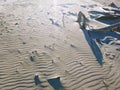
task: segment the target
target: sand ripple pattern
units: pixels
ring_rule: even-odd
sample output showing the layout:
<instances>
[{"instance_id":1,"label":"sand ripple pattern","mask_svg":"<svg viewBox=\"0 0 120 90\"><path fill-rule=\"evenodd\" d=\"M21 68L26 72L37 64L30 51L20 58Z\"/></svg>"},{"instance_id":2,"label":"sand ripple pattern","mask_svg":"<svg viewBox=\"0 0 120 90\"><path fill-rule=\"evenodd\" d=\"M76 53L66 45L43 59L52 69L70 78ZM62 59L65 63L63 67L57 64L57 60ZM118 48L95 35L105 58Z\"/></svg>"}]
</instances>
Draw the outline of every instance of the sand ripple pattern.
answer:
<instances>
[{"instance_id":1,"label":"sand ripple pattern","mask_svg":"<svg viewBox=\"0 0 120 90\"><path fill-rule=\"evenodd\" d=\"M107 59L103 60L105 64L102 66L100 66L93 53L87 41L83 32L79 27L79 25L76 21L77 17L77 13L81 10L86 11L88 7L91 9L96 6L96 2L91 1L75 0L65 1L67 0L56 0L59 1L54 3L50 0L45 1L41 0L27 0L29 1L21 0L1 0L0 3L0 43L0 90L55 90L50 84L48 80L52 78L60 77L60 80L65 90L120 90L120 62L119 63L120 57L118 56L119 60L111 61ZM35 83L35 77L37 74L40 81L39 85ZM87 5L88 3L92 6Z\"/></svg>"}]
</instances>

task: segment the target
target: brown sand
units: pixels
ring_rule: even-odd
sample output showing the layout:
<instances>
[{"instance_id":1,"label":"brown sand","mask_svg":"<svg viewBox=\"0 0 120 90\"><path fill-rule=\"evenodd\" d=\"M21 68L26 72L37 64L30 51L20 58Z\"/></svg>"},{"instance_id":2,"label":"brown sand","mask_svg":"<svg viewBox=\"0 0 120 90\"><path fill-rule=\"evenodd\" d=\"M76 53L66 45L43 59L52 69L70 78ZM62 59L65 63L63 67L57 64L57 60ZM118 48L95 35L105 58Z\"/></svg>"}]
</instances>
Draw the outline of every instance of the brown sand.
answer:
<instances>
[{"instance_id":1,"label":"brown sand","mask_svg":"<svg viewBox=\"0 0 120 90\"><path fill-rule=\"evenodd\" d=\"M87 41L83 32L79 27L79 24L76 22L77 18L77 14L80 10L87 14L87 8L92 9L89 5L93 6L97 3L89 0L90 1L76 0L67 0L69 1L63 0L64 1L58 0L27 0L29 1L21 0L2 0L0 3L0 90L53 90L53 87L49 84L47 80L52 78L59 77L63 86L67 90L120 90L120 60L120 52L117 52L117 56L116 56L115 60L110 60L105 56L103 62L106 63L102 66L100 66L93 53ZM113 51L116 46L112 46L108 45L107 48L101 46L102 53L106 52L110 52L108 48L112 47L111 52ZM41 82L39 85L35 85L35 81L34 79L36 74L38 75ZM96 4L101 6L99 3Z\"/></svg>"}]
</instances>

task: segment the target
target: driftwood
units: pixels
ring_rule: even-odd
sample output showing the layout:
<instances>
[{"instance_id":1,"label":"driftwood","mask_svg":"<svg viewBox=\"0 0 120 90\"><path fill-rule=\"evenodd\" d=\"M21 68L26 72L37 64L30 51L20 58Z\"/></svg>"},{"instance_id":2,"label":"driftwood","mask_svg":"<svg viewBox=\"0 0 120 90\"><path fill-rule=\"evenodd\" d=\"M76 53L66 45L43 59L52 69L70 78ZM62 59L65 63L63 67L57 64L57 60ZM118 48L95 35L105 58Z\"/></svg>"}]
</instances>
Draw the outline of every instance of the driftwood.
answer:
<instances>
[{"instance_id":1,"label":"driftwood","mask_svg":"<svg viewBox=\"0 0 120 90\"><path fill-rule=\"evenodd\" d=\"M114 13L116 13L120 14L120 9L118 8L113 8L109 7L111 8L107 7L103 7L104 10L109 11L114 11Z\"/></svg>"},{"instance_id":2,"label":"driftwood","mask_svg":"<svg viewBox=\"0 0 120 90\"><path fill-rule=\"evenodd\" d=\"M98 20L104 20L111 19L115 19L120 18L120 15L112 14L114 15L110 14L112 15L107 15L101 16L95 19Z\"/></svg>"},{"instance_id":3,"label":"driftwood","mask_svg":"<svg viewBox=\"0 0 120 90\"><path fill-rule=\"evenodd\" d=\"M98 29L92 29L88 31L92 32L108 32L113 31L120 32L120 21L119 23L113 24L113 25L102 28ZM77 21L82 29L86 29L87 25L88 25L88 21L89 21L84 14L80 11L78 15L78 17Z\"/></svg>"},{"instance_id":4,"label":"driftwood","mask_svg":"<svg viewBox=\"0 0 120 90\"><path fill-rule=\"evenodd\" d=\"M113 2L108 5L109 6L114 8L118 8L118 6Z\"/></svg>"},{"instance_id":5,"label":"driftwood","mask_svg":"<svg viewBox=\"0 0 120 90\"><path fill-rule=\"evenodd\" d=\"M81 29L86 29L87 25L88 20L89 21L84 14L80 11L78 14L78 18L77 21L79 24Z\"/></svg>"},{"instance_id":6,"label":"driftwood","mask_svg":"<svg viewBox=\"0 0 120 90\"><path fill-rule=\"evenodd\" d=\"M113 25L102 28L98 29L93 29L89 31L93 32L106 32L113 31L120 32L120 21L119 23L113 24Z\"/></svg>"}]
</instances>

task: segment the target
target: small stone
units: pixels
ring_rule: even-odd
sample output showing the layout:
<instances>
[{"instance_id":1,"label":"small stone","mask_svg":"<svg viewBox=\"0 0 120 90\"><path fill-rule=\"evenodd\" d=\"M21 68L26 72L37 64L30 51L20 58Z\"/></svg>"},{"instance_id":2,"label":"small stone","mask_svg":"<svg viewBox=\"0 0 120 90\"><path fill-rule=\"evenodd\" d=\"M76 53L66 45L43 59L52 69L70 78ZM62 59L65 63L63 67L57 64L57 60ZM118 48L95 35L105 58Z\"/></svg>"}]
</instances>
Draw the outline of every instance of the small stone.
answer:
<instances>
[{"instance_id":1,"label":"small stone","mask_svg":"<svg viewBox=\"0 0 120 90\"><path fill-rule=\"evenodd\" d=\"M52 60L52 63L54 63L54 60Z\"/></svg>"},{"instance_id":2,"label":"small stone","mask_svg":"<svg viewBox=\"0 0 120 90\"><path fill-rule=\"evenodd\" d=\"M83 66L83 63L81 62L78 63Z\"/></svg>"},{"instance_id":3,"label":"small stone","mask_svg":"<svg viewBox=\"0 0 120 90\"><path fill-rule=\"evenodd\" d=\"M15 72L18 73L19 73L19 70L17 68Z\"/></svg>"},{"instance_id":4,"label":"small stone","mask_svg":"<svg viewBox=\"0 0 120 90\"><path fill-rule=\"evenodd\" d=\"M23 42L23 44L26 44L26 42Z\"/></svg>"},{"instance_id":5,"label":"small stone","mask_svg":"<svg viewBox=\"0 0 120 90\"><path fill-rule=\"evenodd\" d=\"M72 44L70 46L73 48L77 47L76 46Z\"/></svg>"},{"instance_id":6,"label":"small stone","mask_svg":"<svg viewBox=\"0 0 120 90\"><path fill-rule=\"evenodd\" d=\"M30 56L30 60L32 61L36 61L34 59L34 56Z\"/></svg>"},{"instance_id":7,"label":"small stone","mask_svg":"<svg viewBox=\"0 0 120 90\"><path fill-rule=\"evenodd\" d=\"M15 23L15 25L18 25L18 23Z\"/></svg>"}]
</instances>

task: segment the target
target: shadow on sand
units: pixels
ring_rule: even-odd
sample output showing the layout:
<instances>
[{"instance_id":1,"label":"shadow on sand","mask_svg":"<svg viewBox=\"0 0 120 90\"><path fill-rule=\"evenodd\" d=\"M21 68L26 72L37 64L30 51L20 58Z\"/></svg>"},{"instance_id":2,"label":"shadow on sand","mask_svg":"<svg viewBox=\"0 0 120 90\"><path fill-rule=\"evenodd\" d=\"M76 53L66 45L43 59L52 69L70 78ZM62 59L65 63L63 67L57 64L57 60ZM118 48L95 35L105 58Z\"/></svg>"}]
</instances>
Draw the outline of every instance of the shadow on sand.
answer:
<instances>
[{"instance_id":1,"label":"shadow on sand","mask_svg":"<svg viewBox=\"0 0 120 90\"><path fill-rule=\"evenodd\" d=\"M97 60L100 65L102 66L103 64L102 59L103 61L103 56L101 51L97 44L96 43L91 37L91 36L88 31L89 30L84 29L83 32L86 39L91 49Z\"/></svg>"}]
</instances>

